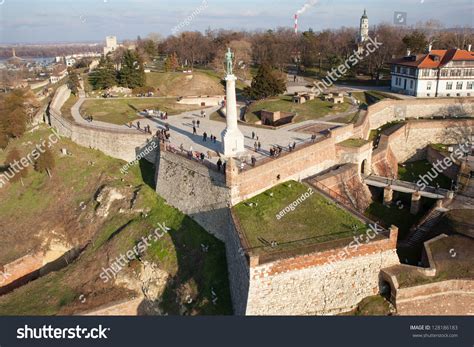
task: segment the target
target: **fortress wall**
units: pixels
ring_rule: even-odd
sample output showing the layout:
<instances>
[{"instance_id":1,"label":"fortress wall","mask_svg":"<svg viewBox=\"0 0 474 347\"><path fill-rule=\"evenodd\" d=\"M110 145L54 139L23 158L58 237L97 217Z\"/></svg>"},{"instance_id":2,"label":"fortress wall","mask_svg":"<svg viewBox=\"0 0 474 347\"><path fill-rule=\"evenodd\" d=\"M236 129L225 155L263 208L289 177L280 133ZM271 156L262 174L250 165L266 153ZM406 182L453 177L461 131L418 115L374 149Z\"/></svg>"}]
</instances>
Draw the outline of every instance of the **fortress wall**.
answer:
<instances>
[{"instance_id":1,"label":"fortress wall","mask_svg":"<svg viewBox=\"0 0 474 347\"><path fill-rule=\"evenodd\" d=\"M137 155L147 145L147 140L151 140L151 135L143 134L135 132L129 132L111 131L109 129L83 126L69 121L63 118L60 109L70 96L70 90L65 86L61 86L57 91L51 103L49 111L49 124L56 129L61 136L67 137L79 145L99 150L108 155L115 158L124 160L129 162L135 160Z\"/></svg>"},{"instance_id":2,"label":"fortress wall","mask_svg":"<svg viewBox=\"0 0 474 347\"><path fill-rule=\"evenodd\" d=\"M368 138L370 130L379 128L387 123L399 120L422 117L430 117L434 116L438 117L467 116L472 116L474 113L474 98L445 98L417 99L416 98L403 100L393 100L385 99L369 107L367 113L356 124L354 134L357 137Z\"/></svg>"},{"instance_id":3,"label":"fortress wall","mask_svg":"<svg viewBox=\"0 0 474 347\"><path fill-rule=\"evenodd\" d=\"M241 249L240 241L232 219L230 210L228 206L230 199L230 190L226 185L225 178L223 174L180 155L171 152L161 151L157 165L156 176L156 192L170 204L191 217L207 231L225 243L229 280L234 311L234 314L241 315L245 314L249 283L249 271L247 261Z\"/></svg>"},{"instance_id":4,"label":"fortress wall","mask_svg":"<svg viewBox=\"0 0 474 347\"><path fill-rule=\"evenodd\" d=\"M445 158L450 156L450 153L449 155L447 154L441 153L433 148L428 146L427 151L427 160L432 164L443 161L444 159ZM449 167L448 166L446 170L443 170L443 175L444 175L452 179L452 180L456 180L458 176L460 169L460 164L453 164L453 165Z\"/></svg>"},{"instance_id":5,"label":"fortress wall","mask_svg":"<svg viewBox=\"0 0 474 347\"><path fill-rule=\"evenodd\" d=\"M378 293L382 280L380 276L380 270L388 266L399 264L396 248L397 231L392 231L391 238L364 244L348 255L344 252L343 247L292 258L278 260L273 262L250 267L250 283L247 315L322 315L335 314L353 309L364 298ZM337 260L330 264L330 260Z\"/></svg>"},{"instance_id":6,"label":"fortress wall","mask_svg":"<svg viewBox=\"0 0 474 347\"><path fill-rule=\"evenodd\" d=\"M379 142L377 149L373 151L372 160L372 172L373 174L385 177L398 177L398 162L393 152L389 146L389 137L386 135L382 135Z\"/></svg>"},{"instance_id":7,"label":"fortress wall","mask_svg":"<svg viewBox=\"0 0 474 347\"><path fill-rule=\"evenodd\" d=\"M328 138L319 142L298 150L246 171L234 174L229 180L229 184L232 188L232 206L241 201L248 199L280 183L290 180L301 180L326 170L337 164L335 144L333 138Z\"/></svg>"},{"instance_id":8,"label":"fortress wall","mask_svg":"<svg viewBox=\"0 0 474 347\"><path fill-rule=\"evenodd\" d=\"M437 121L411 121L390 135L388 141L390 148L399 163L408 160L418 160L426 158L426 146L432 143L440 143L449 144L455 142L450 133L449 130L460 126L459 121L449 120L441 120ZM464 120L462 125L474 128L474 119L472 120Z\"/></svg>"}]
</instances>

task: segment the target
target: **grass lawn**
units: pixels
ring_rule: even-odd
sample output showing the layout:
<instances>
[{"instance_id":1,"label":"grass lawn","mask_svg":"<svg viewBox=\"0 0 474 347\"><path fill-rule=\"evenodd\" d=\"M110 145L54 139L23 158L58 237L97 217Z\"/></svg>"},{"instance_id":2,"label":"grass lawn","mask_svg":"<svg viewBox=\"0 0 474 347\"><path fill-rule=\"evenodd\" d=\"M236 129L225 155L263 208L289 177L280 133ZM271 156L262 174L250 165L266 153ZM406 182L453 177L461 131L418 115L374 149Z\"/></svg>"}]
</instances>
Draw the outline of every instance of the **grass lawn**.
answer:
<instances>
[{"instance_id":1,"label":"grass lawn","mask_svg":"<svg viewBox=\"0 0 474 347\"><path fill-rule=\"evenodd\" d=\"M114 124L122 125L140 118L137 114L137 112L147 109L155 109L168 112L170 115L177 114L195 109L199 109L199 106L195 105L190 105L178 104L175 98L131 98L129 99L90 99L85 101L82 105L80 111L82 116L91 115L97 120Z\"/></svg>"},{"instance_id":2,"label":"grass lawn","mask_svg":"<svg viewBox=\"0 0 474 347\"><path fill-rule=\"evenodd\" d=\"M385 206L380 202L373 202L368 208L365 213L368 217L378 221L387 228L393 225L397 226L399 229L399 239L403 239L407 234L412 226L418 222L423 216L431 205L429 204L430 200L422 200L427 203L425 207L421 209L419 214L415 215L410 213L410 203L408 194L399 194L397 199L394 195L394 201L400 201L400 208L395 204L390 207Z\"/></svg>"},{"instance_id":3,"label":"grass lawn","mask_svg":"<svg viewBox=\"0 0 474 347\"><path fill-rule=\"evenodd\" d=\"M146 74L146 85L151 86L158 89L158 95L163 96L179 96L202 95L224 95L224 86L221 81L223 79L217 73L207 70L194 70L192 77L182 72L152 72Z\"/></svg>"},{"instance_id":4,"label":"grass lawn","mask_svg":"<svg viewBox=\"0 0 474 347\"><path fill-rule=\"evenodd\" d=\"M343 146L357 148L361 147L365 145L370 142L368 140L360 139L348 139L340 143L337 144Z\"/></svg>"},{"instance_id":5,"label":"grass lawn","mask_svg":"<svg viewBox=\"0 0 474 347\"><path fill-rule=\"evenodd\" d=\"M436 171L428 161L424 160L420 160L399 165L399 169L398 178L405 181L412 182L417 182L421 176L426 175L429 171L433 176ZM439 174L438 177L432 180L429 185L436 187L437 183L442 188L447 189L451 189L451 179L447 177L442 174Z\"/></svg>"},{"instance_id":6,"label":"grass lawn","mask_svg":"<svg viewBox=\"0 0 474 347\"><path fill-rule=\"evenodd\" d=\"M342 104L335 105L331 102L322 100L318 98L307 102L303 104L297 104L292 102L292 96L285 95L275 98L262 100L254 102L249 108L245 116L248 123L254 123L260 120L260 111L263 110L273 111L292 112L299 113L295 120L297 122L308 120L321 118L329 114L344 112L349 109L350 105L347 101Z\"/></svg>"},{"instance_id":7,"label":"grass lawn","mask_svg":"<svg viewBox=\"0 0 474 347\"><path fill-rule=\"evenodd\" d=\"M91 242L80 257L63 269L44 276L0 297L0 315L52 315L71 314L88 310L113 302L129 298L133 295L128 289L114 285L112 280L105 284L99 277L102 268L110 266L110 262L134 247L141 238L153 232L159 221L171 229L161 238L152 242L139 259L133 261L121 271L129 274L136 269L133 265L146 260L170 275L160 304L165 313L180 314L180 308L185 305L188 314L232 314L224 244L205 231L202 227L157 196L153 186L154 166L144 161L131 168L126 176L119 173L124 162L104 155L98 151L78 146L64 137L52 148L56 164L51 177L30 169L22 187L20 182L8 184L0 190L0 250L0 265L6 264L41 246L45 239L52 237L67 240L75 245ZM128 207L135 191L139 193L135 203L136 210L120 214L117 200L112 206L108 217L100 217L95 213L96 205L94 197L101 186L115 187L128 195L122 202ZM0 151L0 164L4 161L7 152L14 146L24 155L52 132L44 126L39 129L12 141L6 151ZM216 306L212 303L211 287L219 297ZM59 155L59 148L66 148L71 155L63 157ZM88 297L84 304L79 299L81 293ZM84 211L77 206L84 201L87 207ZM192 303L185 303L188 293L193 299ZM201 243L209 247L206 253L202 251ZM147 211L147 218L143 217L139 211Z\"/></svg>"},{"instance_id":8,"label":"grass lawn","mask_svg":"<svg viewBox=\"0 0 474 347\"><path fill-rule=\"evenodd\" d=\"M365 224L351 214L342 209L315 191L309 197L279 219L277 215L288 206L294 202L310 189L307 185L293 181L279 185L253 198L234 206L234 211L248 240L250 246L255 253L263 253L273 250L269 247L265 247L266 242L278 242L278 248L295 247L301 246L302 242L291 243L289 242L312 238L304 244L313 244L345 238L366 231ZM249 203L258 204L252 208Z\"/></svg>"},{"instance_id":9,"label":"grass lawn","mask_svg":"<svg viewBox=\"0 0 474 347\"><path fill-rule=\"evenodd\" d=\"M73 118L71 114L71 109L73 105L77 102L79 98L71 93L70 97L68 99L63 105L61 108L61 112L64 118L68 119L69 120L73 120Z\"/></svg>"}]
</instances>

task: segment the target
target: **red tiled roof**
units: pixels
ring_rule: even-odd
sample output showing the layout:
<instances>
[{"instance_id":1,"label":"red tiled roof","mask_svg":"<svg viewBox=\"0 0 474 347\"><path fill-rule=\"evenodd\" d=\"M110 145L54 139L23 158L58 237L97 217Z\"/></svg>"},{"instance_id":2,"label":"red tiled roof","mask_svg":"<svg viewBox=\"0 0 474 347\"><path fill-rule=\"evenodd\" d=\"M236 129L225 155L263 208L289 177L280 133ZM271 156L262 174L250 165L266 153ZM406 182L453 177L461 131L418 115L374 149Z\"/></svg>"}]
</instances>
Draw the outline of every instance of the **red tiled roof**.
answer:
<instances>
[{"instance_id":1,"label":"red tiled roof","mask_svg":"<svg viewBox=\"0 0 474 347\"><path fill-rule=\"evenodd\" d=\"M409 60L405 57L394 60L391 63L395 65L401 65L422 68L428 68L433 69L445 65L451 61L474 61L474 53L466 50L452 49L447 50L433 50L426 54L419 54L414 56L413 60ZM436 61L436 57L438 57Z\"/></svg>"}]
</instances>

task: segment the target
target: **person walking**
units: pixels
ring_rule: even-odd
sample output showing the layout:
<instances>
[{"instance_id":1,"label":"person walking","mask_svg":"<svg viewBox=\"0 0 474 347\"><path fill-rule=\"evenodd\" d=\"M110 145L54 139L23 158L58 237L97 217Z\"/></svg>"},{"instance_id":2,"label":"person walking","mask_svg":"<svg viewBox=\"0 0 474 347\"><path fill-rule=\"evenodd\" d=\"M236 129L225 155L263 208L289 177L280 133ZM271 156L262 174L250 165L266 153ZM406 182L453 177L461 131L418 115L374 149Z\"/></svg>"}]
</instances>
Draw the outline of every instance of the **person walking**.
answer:
<instances>
[{"instance_id":1,"label":"person walking","mask_svg":"<svg viewBox=\"0 0 474 347\"><path fill-rule=\"evenodd\" d=\"M217 167L219 172L220 172L222 164L222 160L219 158L217 162Z\"/></svg>"},{"instance_id":2,"label":"person walking","mask_svg":"<svg viewBox=\"0 0 474 347\"><path fill-rule=\"evenodd\" d=\"M258 140L257 146L258 144L258 151L262 150L261 149L261 144Z\"/></svg>"},{"instance_id":3,"label":"person walking","mask_svg":"<svg viewBox=\"0 0 474 347\"><path fill-rule=\"evenodd\" d=\"M137 129L140 130L141 130L140 125L140 121L137 121Z\"/></svg>"},{"instance_id":4,"label":"person walking","mask_svg":"<svg viewBox=\"0 0 474 347\"><path fill-rule=\"evenodd\" d=\"M258 146L257 142L254 142L254 149L256 153L258 150Z\"/></svg>"},{"instance_id":5,"label":"person walking","mask_svg":"<svg viewBox=\"0 0 474 347\"><path fill-rule=\"evenodd\" d=\"M255 156L252 155L251 158L251 162L253 167L255 167L256 163L257 160L256 160Z\"/></svg>"},{"instance_id":6,"label":"person walking","mask_svg":"<svg viewBox=\"0 0 474 347\"><path fill-rule=\"evenodd\" d=\"M193 126L193 135L196 135L197 133L196 128L197 127Z\"/></svg>"},{"instance_id":7,"label":"person walking","mask_svg":"<svg viewBox=\"0 0 474 347\"><path fill-rule=\"evenodd\" d=\"M203 134L203 142L206 142L207 140L207 134L205 131Z\"/></svg>"},{"instance_id":8,"label":"person walking","mask_svg":"<svg viewBox=\"0 0 474 347\"><path fill-rule=\"evenodd\" d=\"M200 126L200 120L197 120L196 124L197 122L197 128L201 127Z\"/></svg>"},{"instance_id":9,"label":"person walking","mask_svg":"<svg viewBox=\"0 0 474 347\"><path fill-rule=\"evenodd\" d=\"M256 139L255 138L255 133L256 132L252 131L252 140Z\"/></svg>"},{"instance_id":10,"label":"person walking","mask_svg":"<svg viewBox=\"0 0 474 347\"><path fill-rule=\"evenodd\" d=\"M193 127L195 127L196 123L196 122L193 118L192 123Z\"/></svg>"}]
</instances>

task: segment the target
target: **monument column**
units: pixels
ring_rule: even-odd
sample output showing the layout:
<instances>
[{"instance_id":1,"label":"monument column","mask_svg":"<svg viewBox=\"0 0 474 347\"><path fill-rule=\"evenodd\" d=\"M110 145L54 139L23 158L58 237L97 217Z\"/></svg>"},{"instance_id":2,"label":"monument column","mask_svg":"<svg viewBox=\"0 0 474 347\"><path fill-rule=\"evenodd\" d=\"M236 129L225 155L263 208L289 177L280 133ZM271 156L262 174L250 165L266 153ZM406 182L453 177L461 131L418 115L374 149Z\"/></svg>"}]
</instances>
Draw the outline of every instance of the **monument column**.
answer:
<instances>
[{"instance_id":1,"label":"monument column","mask_svg":"<svg viewBox=\"0 0 474 347\"><path fill-rule=\"evenodd\" d=\"M237 78L232 71L232 60L234 56L229 47L227 54L226 55L226 62L227 66L225 79L226 83L226 128L222 133L223 154L227 157L232 157L242 153L245 151L244 144L244 137L238 128L237 121L238 120L237 109L236 92L235 87Z\"/></svg>"}]
</instances>

